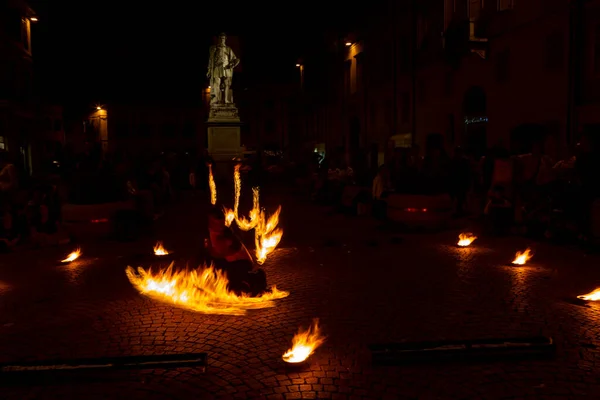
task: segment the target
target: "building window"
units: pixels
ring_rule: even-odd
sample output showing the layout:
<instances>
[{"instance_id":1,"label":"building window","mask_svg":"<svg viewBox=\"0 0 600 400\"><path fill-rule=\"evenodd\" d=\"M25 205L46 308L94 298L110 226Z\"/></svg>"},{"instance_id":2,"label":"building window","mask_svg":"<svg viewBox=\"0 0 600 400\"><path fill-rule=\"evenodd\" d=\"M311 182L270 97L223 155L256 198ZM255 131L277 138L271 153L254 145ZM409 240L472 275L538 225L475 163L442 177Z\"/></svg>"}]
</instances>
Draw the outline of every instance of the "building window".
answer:
<instances>
[{"instance_id":1,"label":"building window","mask_svg":"<svg viewBox=\"0 0 600 400\"><path fill-rule=\"evenodd\" d=\"M483 7L484 0L469 0L468 5L468 13L470 21L474 21L478 20L481 14Z\"/></svg>"},{"instance_id":2,"label":"building window","mask_svg":"<svg viewBox=\"0 0 600 400\"><path fill-rule=\"evenodd\" d=\"M401 95L401 119L402 123L406 123L410 122L410 110L411 106L410 101L410 93L408 92L403 92Z\"/></svg>"},{"instance_id":3,"label":"building window","mask_svg":"<svg viewBox=\"0 0 600 400\"><path fill-rule=\"evenodd\" d=\"M509 60L510 52L508 48L498 53L496 64L496 77L498 82L505 82L509 77Z\"/></svg>"},{"instance_id":4,"label":"building window","mask_svg":"<svg viewBox=\"0 0 600 400\"><path fill-rule=\"evenodd\" d=\"M514 0L498 0L497 7L498 11L502 11L509 10L514 8Z\"/></svg>"},{"instance_id":5,"label":"building window","mask_svg":"<svg viewBox=\"0 0 600 400\"><path fill-rule=\"evenodd\" d=\"M5 136L4 138L4 136L0 136L0 150L6 150Z\"/></svg>"},{"instance_id":6,"label":"building window","mask_svg":"<svg viewBox=\"0 0 600 400\"><path fill-rule=\"evenodd\" d=\"M564 38L561 32L554 32L547 36L546 40L545 63L546 68L550 70L558 70L562 69L563 65L564 55Z\"/></svg>"},{"instance_id":7,"label":"building window","mask_svg":"<svg viewBox=\"0 0 600 400\"><path fill-rule=\"evenodd\" d=\"M448 28L453 18L456 11L456 0L445 0L444 5L444 30L445 32Z\"/></svg>"}]
</instances>

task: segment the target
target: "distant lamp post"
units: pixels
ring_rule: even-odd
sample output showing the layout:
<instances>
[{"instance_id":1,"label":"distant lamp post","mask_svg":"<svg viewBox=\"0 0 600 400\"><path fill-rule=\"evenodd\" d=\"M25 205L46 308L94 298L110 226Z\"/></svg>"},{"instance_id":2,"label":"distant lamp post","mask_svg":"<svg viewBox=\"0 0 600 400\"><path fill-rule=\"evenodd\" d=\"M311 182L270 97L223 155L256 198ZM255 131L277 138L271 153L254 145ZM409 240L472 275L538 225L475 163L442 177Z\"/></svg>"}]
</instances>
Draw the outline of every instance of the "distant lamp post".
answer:
<instances>
[{"instance_id":1,"label":"distant lamp post","mask_svg":"<svg viewBox=\"0 0 600 400\"><path fill-rule=\"evenodd\" d=\"M34 22L38 22L38 18L36 16L32 16L28 18L31 20L29 21Z\"/></svg>"},{"instance_id":2,"label":"distant lamp post","mask_svg":"<svg viewBox=\"0 0 600 400\"><path fill-rule=\"evenodd\" d=\"M98 110L102 110L102 107L101 106L97 106L96 109Z\"/></svg>"},{"instance_id":3,"label":"distant lamp post","mask_svg":"<svg viewBox=\"0 0 600 400\"><path fill-rule=\"evenodd\" d=\"M296 67L301 67L301 64L298 64L297 62Z\"/></svg>"},{"instance_id":4,"label":"distant lamp post","mask_svg":"<svg viewBox=\"0 0 600 400\"><path fill-rule=\"evenodd\" d=\"M352 46L352 42L347 42L346 41L345 46L348 47Z\"/></svg>"}]
</instances>

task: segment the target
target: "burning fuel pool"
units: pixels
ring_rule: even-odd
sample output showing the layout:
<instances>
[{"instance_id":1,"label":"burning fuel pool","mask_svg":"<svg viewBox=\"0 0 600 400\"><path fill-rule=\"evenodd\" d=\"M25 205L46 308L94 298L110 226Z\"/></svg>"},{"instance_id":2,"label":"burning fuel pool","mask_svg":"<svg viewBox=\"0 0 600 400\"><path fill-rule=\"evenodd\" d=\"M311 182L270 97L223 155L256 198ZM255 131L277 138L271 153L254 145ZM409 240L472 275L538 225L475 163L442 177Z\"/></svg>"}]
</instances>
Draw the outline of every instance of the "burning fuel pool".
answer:
<instances>
[{"instance_id":1,"label":"burning fuel pool","mask_svg":"<svg viewBox=\"0 0 600 400\"><path fill-rule=\"evenodd\" d=\"M513 265L517 265L521 266L524 265L532 258L533 254L529 248L528 247L525 251L516 253L515 258L512 262Z\"/></svg>"},{"instance_id":2,"label":"burning fuel pool","mask_svg":"<svg viewBox=\"0 0 600 400\"><path fill-rule=\"evenodd\" d=\"M287 297L289 292L278 290L274 285L269 291L257 297L252 297L245 295L238 295L228 290L228 279L224 273L211 267L188 270L174 271L172 262L167 269L155 272L141 268L135 269L127 266L126 274L130 282L140 293L156 300L171 304L194 311L209 314L241 315L245 314L247 310L274 307L274 300Z\"/></svg>"},{"instance_id":3,"label":"burning fuel pool","mask_svg":"<svg viewBox=\"0 0 600 400\"><path fill-rule=\"evenodd\" d=\"M318 347L324 343L325 339L326 338L321 335L318 323L318 319L314 319L313 324L308 329L304 330L300 328L297 334L292 338L292 347L285 352L282 356L282 358L285 362L293 364L301 363L307 360L314 352Z\"/></svg>"},{"instance_id":4,"label":"burning fuel pool","mask_svg":"<svg viewBox=\"0 0 600 400\"><path fill-rule=\"evenodd\" d=\"M164 248L163 243L162 241L157 241L157 242L153 249L155 255L160 256L168 255L170 254L169 251Z\"/></svg>"},{"instance_id":5,"label":"burning fuel pool","mask_svg":"<svg viewBox=\"0 0 600 400\"><path fill-rule=\"evenodd\" d=\"M72 262L76 260L80 257L82 253L80 248L77 249L69 254L65 259L61 260L62 263L68 263Z\"/></svg>"}]
</instances>

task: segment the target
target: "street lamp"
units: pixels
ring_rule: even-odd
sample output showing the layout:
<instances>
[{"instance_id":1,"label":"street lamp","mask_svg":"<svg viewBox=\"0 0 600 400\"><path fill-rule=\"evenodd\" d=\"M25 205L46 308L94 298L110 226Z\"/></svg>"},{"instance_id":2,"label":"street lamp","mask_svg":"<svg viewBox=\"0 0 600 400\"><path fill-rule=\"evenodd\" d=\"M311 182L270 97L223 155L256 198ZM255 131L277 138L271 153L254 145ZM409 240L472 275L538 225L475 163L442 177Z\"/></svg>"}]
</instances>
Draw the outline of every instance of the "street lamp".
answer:
<instances>
[{"instance_id":1,"label":"street lamp","mask_svg":"<svg viewBox=\"0 0 600 400\"><path fill-rule=\"evenodd\" d=\"M32 16L28 18L31 20L29 21L34 22L38 22L38 18L36 16Z\"/></svg>"},{"instance_id":2,"label":"street lamp","mask_svg":"<svg viewBox=\"0 0 600 400\"><path fill-rule=\"evenodd\" d=\"M97 106L96 109L98 110L102 110L102 107L101 106Z\"/></svg>"},{"instance_id":3,"label":"street lamp","mask_svg":"<svg viewBox=\"0 0 600 400\"><path fill-rule=\"evenodd\" d=\"M297 63L296 66L296 67L300 68L298 67L301 67L301 64Z\"/></svg>"},{"instance_id":4,"label":"street lamp","mask_svg":"<svg viewBox=\"0 0 600 400\"><path fill-rule=\"evenodd\" d=\"M347 42L346 41L345 46L348 47L352 46L352 42Z\"/></svg>"}]
</instances>

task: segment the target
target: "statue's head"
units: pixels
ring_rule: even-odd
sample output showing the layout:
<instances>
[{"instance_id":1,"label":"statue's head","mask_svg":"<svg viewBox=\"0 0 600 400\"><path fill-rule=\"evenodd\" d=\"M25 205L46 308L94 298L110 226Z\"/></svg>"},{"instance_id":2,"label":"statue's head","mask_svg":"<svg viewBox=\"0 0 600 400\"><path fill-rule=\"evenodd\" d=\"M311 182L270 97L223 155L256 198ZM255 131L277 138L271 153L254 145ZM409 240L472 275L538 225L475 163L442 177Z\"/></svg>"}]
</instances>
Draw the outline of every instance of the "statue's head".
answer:
<instances>
[{"instance_id":1,"label":"statue's head","mask_svg":"<svg viewBox=\"0 0 600 400\"><path fill-rule=\"evenodd\" d=\"M225 45L227 37L228 36L224 33L220 33L218 37L218 41L220 44Z\"/></svg>"}]
</instances>

